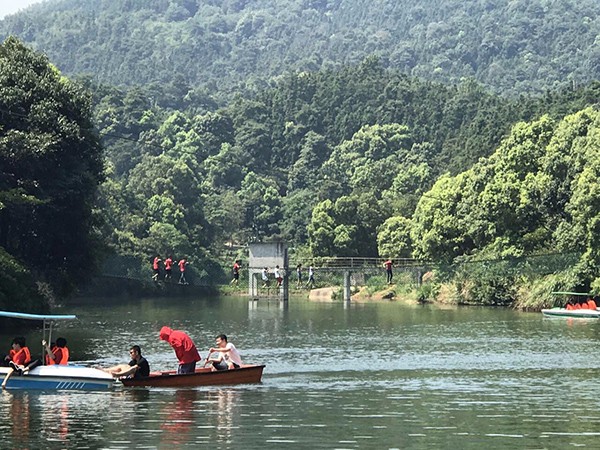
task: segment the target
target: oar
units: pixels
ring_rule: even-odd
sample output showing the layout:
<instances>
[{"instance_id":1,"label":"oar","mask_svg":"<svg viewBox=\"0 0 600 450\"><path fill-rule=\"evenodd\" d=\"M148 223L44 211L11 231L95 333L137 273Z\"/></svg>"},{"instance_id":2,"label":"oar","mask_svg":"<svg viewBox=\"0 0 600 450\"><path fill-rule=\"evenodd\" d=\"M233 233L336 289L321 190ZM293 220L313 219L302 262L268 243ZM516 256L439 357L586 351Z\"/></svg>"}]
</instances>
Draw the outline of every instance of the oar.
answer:
<instances>
[{"instance_id":1,"label":"oar","mask_svg":"<svg viewBox=\"0 0 600 450\"><path fill-rule=\"evenodd\" d=\"M207 356L204 363L204 366L205 368L208 363L210 358L211 353L210 351L207 355Z\"/></svg>"}]
</instances>

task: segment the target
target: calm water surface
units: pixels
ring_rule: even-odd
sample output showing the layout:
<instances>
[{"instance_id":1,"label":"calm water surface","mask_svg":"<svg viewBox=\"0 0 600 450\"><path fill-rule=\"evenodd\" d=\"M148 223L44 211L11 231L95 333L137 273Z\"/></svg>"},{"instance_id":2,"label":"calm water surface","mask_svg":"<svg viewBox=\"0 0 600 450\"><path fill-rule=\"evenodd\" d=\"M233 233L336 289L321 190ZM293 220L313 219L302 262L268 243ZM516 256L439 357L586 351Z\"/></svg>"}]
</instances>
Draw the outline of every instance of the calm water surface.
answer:
<instances>
[{"instance_id":1,"label":"calm water surface","mask_svg":"<svg viewBox=\"0 0 600 450\"><path fill-rule=\"evenodd\" d=\"M600 448L600 363L596 353L600 336L600 321L571 321L500 309L417 307L393 303L352 305L315 303L293 298L286 309L275 303L250 303L247 299L230 297L218 299L196 299L78 300L56 312L77 314L79 321L61 325L57 334L67 337L73 358L94 366L105 366L127 361L129 345L139 344L153 369L175 368L176 362L171 348L157 337L162 324L189 332L204 357L216 334L226 333L240 350L245 362L267 363L262 384L232 387L208 387L193 389L129 389L120 387L108 392L0 392L0 448L107 448L330 449L484 449L559 449L575 447ZM34 350L40 335L33 331L26 336ZM0 329L0 339L8 344L13 335Z\"/></svg>"}]
</instances>

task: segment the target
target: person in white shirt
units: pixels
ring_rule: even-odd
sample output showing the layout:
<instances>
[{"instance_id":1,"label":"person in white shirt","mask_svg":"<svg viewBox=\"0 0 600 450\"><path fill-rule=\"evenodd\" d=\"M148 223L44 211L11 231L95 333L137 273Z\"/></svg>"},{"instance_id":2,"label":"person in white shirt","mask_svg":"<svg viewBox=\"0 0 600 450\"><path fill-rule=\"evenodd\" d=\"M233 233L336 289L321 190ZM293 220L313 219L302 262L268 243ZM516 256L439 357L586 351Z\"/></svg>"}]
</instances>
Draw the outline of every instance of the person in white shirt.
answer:
<instances>
[{"instance_id":1,"label":"person in white shirt","mask_svg":"<svg viewBox=\"0 0 600 450\"><path fill-rule=\"evenodd\" d=\"M262 271L261 276L263 283L262 287L264 288L269 286L268 268L266 266Z\"/></svg>"},{"instance_id":2,"label":"person in white shirt","mask_svg":"<svg viewBox=\"0 0 600 450\"><path fill-rule=\"evenodd\" d=\"M216 348L209 348L209 354L206 360L207 363L211 363L216 370L224 370L240 368L242 364L242 361L239 353L236 348L232 343L228 343L227 336L223 334L216 337ZM218 353L217 357L209 357L213 353Z\"/></svg>"},{"instance_id":3,"label":"person in white shirt","mask_svg":"<svg viewBox=\"0 0 600 450\"><path fill-rule=\"evenodd\" d=\"M277 287L281 287L283 279L282 275L281 274L280 269L278 265L277 264L274 270L274 276L277 282Z\"/></svg>"},{"instance_id":4,"label":"person in white shirt","mask_svg":"<svg viewBox=\"0 0 600 450\"><path fill-rule=\"evenodd\" d=\"M312 265L310 265L308 271L308 280L306 286L311 288L312 289L313 288L315 283L314 276L314 269Z\"/></svg>"}]
</instances>

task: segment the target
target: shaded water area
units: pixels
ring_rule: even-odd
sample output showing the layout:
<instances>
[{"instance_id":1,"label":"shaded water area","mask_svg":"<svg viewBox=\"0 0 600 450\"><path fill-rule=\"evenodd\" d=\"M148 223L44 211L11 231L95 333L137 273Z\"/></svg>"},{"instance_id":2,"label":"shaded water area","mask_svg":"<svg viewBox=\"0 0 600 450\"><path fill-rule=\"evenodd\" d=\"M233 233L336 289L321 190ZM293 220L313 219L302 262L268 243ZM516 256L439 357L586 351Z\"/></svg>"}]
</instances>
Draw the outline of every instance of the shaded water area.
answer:
<instances>
[{"instance_id":1,"label":"shaded water area","mask_svg":"<svg viewBox=\"0 0 600 450\"><path fill-rule=\"evenodd\" d=\"M108 392L0 392L2 448L141 448L402 449L561 448L575 447L600 448L600 363L596 353L600 336L600 322L542 318L541 314L482 308L445 308L384 303L351 304L333 303L311 303L303 299L291 299L287 308L277 303L250 303L246 298L229 297L217 299L138 299L134 300L88 299L70 303L55 312L78 314L79 321L61 325L57 334L67 337L73 358L98 367L126 361L129 345L140 344L153 369L175 368L176 362L170 346L158 340L158 331L163 324L189 332L204 357L216 334L227 333L248 362L267 364L262 384L230 387L204 387L193 389L129 389L120 386ZM38 335L34 330L26 335L32 349L37 349ZM12 334L0 329L0 339L8 345Z\"/></svg>"}]
</instances>

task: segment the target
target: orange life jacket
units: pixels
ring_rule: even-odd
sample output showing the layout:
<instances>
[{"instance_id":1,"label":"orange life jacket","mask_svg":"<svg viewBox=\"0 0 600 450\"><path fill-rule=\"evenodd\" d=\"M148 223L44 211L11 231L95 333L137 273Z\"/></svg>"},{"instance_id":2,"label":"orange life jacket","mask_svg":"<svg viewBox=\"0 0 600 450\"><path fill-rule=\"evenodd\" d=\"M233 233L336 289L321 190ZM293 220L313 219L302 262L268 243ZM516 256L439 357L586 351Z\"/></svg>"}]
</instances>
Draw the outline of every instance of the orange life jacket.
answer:
<instances>
[{"instance_id":1,"label":"orange life jacket","mask_svg":"<svg viewBox=\"0 0 600 450\"><path fill-rule=\"evenodd\" d=\"M567 311L568 310L572 310L574 309L573 304L572 306L569 302L566 306Z\"/></svg>"},{"instance_id":2,"label":"orange life jacket","mask_svg":"<svg viewBox=\"0 0 600 450\"><path fill-rule=\"evenodd\" d=\"M48 355L46 355L46 365L54 365L56 364L61 365L65 365L68 363L69 355L69 351L67 347L65 347L61 348L56 346L51 349L51 352L55 355L55 359L54 360ZM56 355L56 351L60 349L61 350L60 355L60 360L57 360Z\"/></svg>"},{"instance_id":3,"label":"orange life jacket","mask_svg":"<svg viewBox=\"0 0 600 450\"><path fill-rule=\"evenodd\" d=\"M580 307L579 303L575 303L574 305L574 309L581 309L581 305Z\"/></svg>"},{"instance_id":4,"label":"orange life jacket","mask_svg":"<svg viewBox=\"0 0 600 450\"><path fill-rule=\"evenodd\" d=\"M598 307L593 299L589 299L591 300L588 300L588 305L589 309L594 310Z\"/></svg>"},{"instance_id":5,"label":"orange life jacket","mask_svg":"<svg viewBox=\"0 0 600 450\"><path fill-rule=\"evenodd\" d=\"M62 356L61 360L58 364L62 365L66 365L68 363L69 357L70 356L68 348L66 346L62 348Z\"/></svg>"},{"instance_id":6,"label":"orange life jacket","mask_svg":"<svg viewBox=\"0 0 600 450\"><path fill-rule=\"evenodd\" d=\"M581 307L581 309L589 309L588 303L584 303L580 305Z\"/></svg>"},{"instance_id":7,"label":"orange life jacket","mask_svg":"<svg viewBox=\"0 0 600 450\"><path fill-rule=\"evenodd\" d=\"M26 346L21 348L18 352L10 349L9 355L12 361L16 364L21 365L25 365L31 362L31 357L29 349Z\"/></svg>"}]
</instances>

